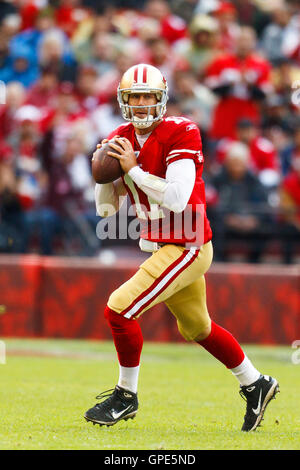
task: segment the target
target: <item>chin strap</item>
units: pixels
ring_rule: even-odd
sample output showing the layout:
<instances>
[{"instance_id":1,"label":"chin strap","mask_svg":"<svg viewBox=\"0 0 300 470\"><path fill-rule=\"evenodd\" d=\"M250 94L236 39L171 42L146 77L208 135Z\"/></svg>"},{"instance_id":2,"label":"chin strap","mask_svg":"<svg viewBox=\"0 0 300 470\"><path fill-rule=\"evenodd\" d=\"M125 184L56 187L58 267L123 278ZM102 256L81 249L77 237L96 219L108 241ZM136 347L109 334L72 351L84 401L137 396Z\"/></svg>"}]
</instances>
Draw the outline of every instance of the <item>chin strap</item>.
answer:
<instances>
[{"instance_id":1,"label":"chin strap","mask_svg":"<svg viewBox=\"0 0 300 470\"><path fill-rule=\"evenodd\" d=\"M132 121L133 126L139 128L147 128L149 127L155 122L152 115L150 115L143 119L140 119L134 116L133 120Z\"/></svg>"}]
</instances>

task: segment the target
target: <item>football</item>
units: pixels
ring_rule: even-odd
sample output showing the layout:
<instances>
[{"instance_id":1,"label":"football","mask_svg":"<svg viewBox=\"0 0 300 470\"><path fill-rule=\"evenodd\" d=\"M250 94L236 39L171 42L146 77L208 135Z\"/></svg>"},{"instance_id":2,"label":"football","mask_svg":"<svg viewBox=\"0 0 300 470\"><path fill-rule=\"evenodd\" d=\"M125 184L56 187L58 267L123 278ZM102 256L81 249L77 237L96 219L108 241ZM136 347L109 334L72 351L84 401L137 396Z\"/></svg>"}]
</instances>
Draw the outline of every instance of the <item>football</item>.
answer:
<instances>
[{"instance_id":1,"label":"football","mask_svg":"<svg viewBox=\"0 0 300 470\"><path fill-rule=\"evenodd\" d=\"M109 141L108 143L103 144L101 148L97 151L95 156L92 161L92 174L94 179L96 183L103 184L109 183L114 181L120 177L123 173L119 161L115 158L109 155L108 156L108 151L112 151L118 153L117 151L113 149L109 146ZM114 141L112 139L110 142Z\"/></svg>"}]
</instances>

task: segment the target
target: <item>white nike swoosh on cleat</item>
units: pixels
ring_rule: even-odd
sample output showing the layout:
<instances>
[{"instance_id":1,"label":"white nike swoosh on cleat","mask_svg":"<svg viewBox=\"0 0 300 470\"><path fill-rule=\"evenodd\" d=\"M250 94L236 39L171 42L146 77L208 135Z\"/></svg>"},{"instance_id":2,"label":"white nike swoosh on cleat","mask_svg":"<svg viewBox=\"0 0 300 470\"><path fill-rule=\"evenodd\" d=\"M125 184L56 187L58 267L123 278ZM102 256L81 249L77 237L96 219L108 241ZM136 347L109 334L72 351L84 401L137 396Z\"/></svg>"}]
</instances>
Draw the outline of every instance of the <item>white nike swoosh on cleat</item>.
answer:
<instances>
[{"instance_id":1,"label":"white nike swoosh on cleat","mask_svg":"<svg viewBox=\"0 0 300 470\"><path fill-rule=\"evenodd\" d=\"M131 407L131 405L129 405L129 406L120 412L116 413L115 411L112 411L111 414L114 419L118 419L121 415Z\"/></svg>"},{"instance_id":2,"label":"white nike swoosh on cleat","mask_svg":"<svg viewBox=\"0 0 300 470\"><path fill-rule=\"evenodd\" d=\"M262 389L260 392L258 403L258 405L256 409L252 408L252 411L257 415L259 414L261 407L261 403Z\"/></svg>"}]
</instances>

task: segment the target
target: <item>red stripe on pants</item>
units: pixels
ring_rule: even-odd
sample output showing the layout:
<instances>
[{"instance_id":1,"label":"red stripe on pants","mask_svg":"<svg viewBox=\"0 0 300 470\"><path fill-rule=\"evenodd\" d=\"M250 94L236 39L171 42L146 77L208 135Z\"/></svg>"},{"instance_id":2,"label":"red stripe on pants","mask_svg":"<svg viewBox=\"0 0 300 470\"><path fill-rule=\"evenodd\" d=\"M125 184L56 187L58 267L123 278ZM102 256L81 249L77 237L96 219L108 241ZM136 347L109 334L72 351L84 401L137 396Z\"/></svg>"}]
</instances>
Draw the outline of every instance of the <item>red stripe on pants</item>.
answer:
<instances>
[{"instance_id":1,"label":"red stripe on pants","mask_svg":"<svg viewBox=\"0 0 300 470\"><path fill-rule=\"evenodd\" d=\"M176 268L187 255L190 252L186 249L181 256L174 262L153 282L149 288L144 291L121 313L123 316L127 313L138 303L145 297L153 291L156 287L174 268ZM132 314L133 317L137 316L141 311L149 305L154 299L160 295L162 291L166 289L179 275L185 269L197 258L199 251L200 250L196 250L195 254L191 257L192 258L183 265L179 270L175 272L173 276L152 296L147 301L143 302L136 312Z\"/></svg>"}]
</instances>

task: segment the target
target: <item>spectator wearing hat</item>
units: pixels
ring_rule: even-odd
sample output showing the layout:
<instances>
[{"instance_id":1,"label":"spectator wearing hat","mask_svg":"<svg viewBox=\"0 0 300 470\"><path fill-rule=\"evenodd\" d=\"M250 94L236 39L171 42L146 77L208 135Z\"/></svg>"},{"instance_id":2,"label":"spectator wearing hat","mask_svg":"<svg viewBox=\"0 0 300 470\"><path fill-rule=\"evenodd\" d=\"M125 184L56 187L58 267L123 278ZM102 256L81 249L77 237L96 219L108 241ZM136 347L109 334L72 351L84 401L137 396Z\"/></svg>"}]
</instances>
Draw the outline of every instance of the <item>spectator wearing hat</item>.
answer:
<instances>
[{"instance_id":1,"label":"spectator wearing hat","mask_svg":"<svg viewBox=\"0 0 300 470\"><path fill-rule=\"evenodd\" d=\"M263 186L255 175L250 171L249 166L250 154L247 145L241 142L234 142L227 150L223 167L219 171L212 179L212 186L216 192L214 203L209 209L210 219L213 226L215 235L214 242L216 258L221 261L225 261L228 255L227 250L230 243L235 249L235 244L239 241L245 242L249 250L247 257L248 262L258 262L262 256L266 241L269 234L267 230L270 225L269 207L267 200L267 195Z\"/></svg>"},{"instance_id":2,"label":"spectator wearing hat","mask_svg":"<svg viewBox=\"0 0 300 470\"><path fill-rule=\"evenodd\" d=\"M237 22L237 11L234 5L231 2L223 1L218 4L217 8L212 11L213 18L216 18L219 24L219 48L223 51L229 53L234 53L236 49L237 40L239 33L240 28Z\"/></svg>"},{"instance_id":3,"label":"spectator wearing hat","mask_svg":"<svg viewBox=\"0 0 300 470\"><path fill-rule=\"evenodd\" d=\"M210 16L200 14L202 15L196 15L188 26L189 32L189 38L179 41L175 46L174 50L184 58L188 63L190 67L198 78L201 79L206 68L210 65L212 61L218 57L220 52L218 48L218 32L219 28L217 20Z\"/></svg>"}]
</instances>

